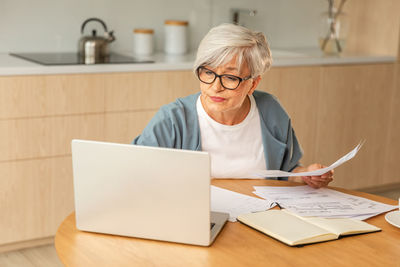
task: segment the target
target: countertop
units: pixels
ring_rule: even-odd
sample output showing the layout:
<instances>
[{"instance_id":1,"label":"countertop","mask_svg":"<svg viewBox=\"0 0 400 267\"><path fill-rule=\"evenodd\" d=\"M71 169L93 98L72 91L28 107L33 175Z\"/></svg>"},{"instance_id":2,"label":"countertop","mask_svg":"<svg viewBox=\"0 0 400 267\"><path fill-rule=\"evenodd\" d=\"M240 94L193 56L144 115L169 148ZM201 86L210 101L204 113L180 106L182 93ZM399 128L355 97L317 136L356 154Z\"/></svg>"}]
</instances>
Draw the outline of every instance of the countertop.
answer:
<instances>
[{"instance_id":1,"label":"countertop","mask_svg":"<svg viewBox=\"0 0 400 267\"><path fill-rule=\"evenodd\" d=\"M195 57L195 52L180 56L167 55L159 53L145 59L151 59L155 61L154 63L113 64L79 65L55 66L46 66L38 64L15 57L5 53L0 53L0 76L27 75L65 74L128 72L161 71L186 70L191 70ZM294 51L280 50L276 50L272 49L273 62L272 67L300 66L321 65L354 64L381 63L392 63L396 61L396 57L388 55L372 55L348 53L344 53L338 56L333 56L325 55L316 49L306 49ZM122 53L128 56L129 53Z\"/></svg>"}]
</instances>

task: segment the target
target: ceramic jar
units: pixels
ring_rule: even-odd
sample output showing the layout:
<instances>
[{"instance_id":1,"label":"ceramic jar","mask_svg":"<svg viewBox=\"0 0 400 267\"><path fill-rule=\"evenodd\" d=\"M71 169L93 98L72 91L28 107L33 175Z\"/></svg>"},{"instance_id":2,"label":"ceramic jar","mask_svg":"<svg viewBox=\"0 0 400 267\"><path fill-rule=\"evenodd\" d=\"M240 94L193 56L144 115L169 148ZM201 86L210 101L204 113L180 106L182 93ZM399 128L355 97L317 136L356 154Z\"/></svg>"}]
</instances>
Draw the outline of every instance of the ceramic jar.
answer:
<instances>
[{"instance_id":1,"label":"ceramic jar","mask_svg":"<svg viewBox=\"0 0 400 267\"><path fill-rule=\"evenodd\" d=\"M141 55L145 56L153 54L154 48L154 30L152 29L146 29L140 28L142 29L134 29L133 34L134 32L133 41L133 54L141 56Z\"/></svg>"},{"instance_id":2,"label":"ceramic jar","mask_svg":"<svg viewBox=\"0 0 400 267\"><path fill-rule=\"evenodd\" d=\"M187 53L188 49L187 31L188 25L188 21L169 20L165 20L165 41L164 50L166 54L172 54L179 55Z\"/></svg>"}]
</instances>

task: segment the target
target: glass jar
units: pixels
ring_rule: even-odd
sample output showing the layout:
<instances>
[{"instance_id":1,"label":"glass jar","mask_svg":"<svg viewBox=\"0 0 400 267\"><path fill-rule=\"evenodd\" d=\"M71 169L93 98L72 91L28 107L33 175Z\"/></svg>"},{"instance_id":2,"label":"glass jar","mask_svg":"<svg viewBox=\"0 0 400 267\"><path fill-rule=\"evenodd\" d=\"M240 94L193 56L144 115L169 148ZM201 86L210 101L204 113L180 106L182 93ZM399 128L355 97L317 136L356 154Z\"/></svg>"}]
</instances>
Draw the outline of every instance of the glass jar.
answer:
<instances>
[{"instance_id":1,"label":"glass jar","mask_svg":"<svg viewBox=\"0 0 400 267\"><path fill-rule=\"evenodd\" d=\"M319 38L319 45L322 51L327 54L337 54L342 52L345 48L348 31L348 19L346 13L340 12L338 15L335 9L331 13L327 12L322 13L320 17L321 17L320 29Z\"/></svg>"}]
</instances>

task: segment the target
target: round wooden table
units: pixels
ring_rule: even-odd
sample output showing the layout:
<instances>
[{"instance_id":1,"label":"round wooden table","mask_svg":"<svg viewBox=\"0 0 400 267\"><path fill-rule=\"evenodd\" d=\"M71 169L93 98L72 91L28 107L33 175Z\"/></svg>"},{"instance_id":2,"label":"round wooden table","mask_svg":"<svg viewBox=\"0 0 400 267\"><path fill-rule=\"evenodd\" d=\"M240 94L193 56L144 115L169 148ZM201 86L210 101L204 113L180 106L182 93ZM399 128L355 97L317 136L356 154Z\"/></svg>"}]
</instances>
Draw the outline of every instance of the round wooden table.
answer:
<instances>
[{"instance_id":1,"label":"round wooden table","mask_svg":"<svg viewBox=\"0 0 400 267\"><path fill-rule=\"evenodd\" d=\"M75 226L75 214L71 213L61 224L56 234L55 241L55 247L61 262L67 266L316 266L400 266L400 229L388 224L384 218L384 214L365 220L383 230L380 232L343 238L338 240L310 245L302 247L290 247L238 222L228 222L214 242L210 247L204 247L143 239L109 235L85 232L77 230ZM282 181L260 180L227 180L213 180L211 184L241 193L251 195L253 185L286 186L299 184ZM333 188L337 190L388 204L396 205L397 201L365 193Z\"/></svg>"}]
</instances>

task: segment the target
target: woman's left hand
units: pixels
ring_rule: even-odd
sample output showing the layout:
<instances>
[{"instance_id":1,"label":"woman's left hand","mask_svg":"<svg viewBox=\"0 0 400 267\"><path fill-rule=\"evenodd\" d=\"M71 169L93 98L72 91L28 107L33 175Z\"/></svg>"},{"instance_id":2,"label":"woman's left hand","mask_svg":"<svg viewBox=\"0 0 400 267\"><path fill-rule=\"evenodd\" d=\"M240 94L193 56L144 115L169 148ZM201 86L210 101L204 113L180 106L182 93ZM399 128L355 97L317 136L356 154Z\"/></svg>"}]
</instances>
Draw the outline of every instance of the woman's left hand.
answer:
<instances>
[{"instance_id":1,"label":"woman's left hand","mask_svg":"<svg viewBox=\"0 0 400 267\"><path fill-rule=\"evenodd\" d=\"M326 186L333 180L333 176L334 170L332 170L320 176L301 176L301 178L305 183L314 188L320 188ZM326 167L326 166L316 163L314 163L304 168L305 170L303 171L313 171Z\"/></svg>"}]
</instances>

